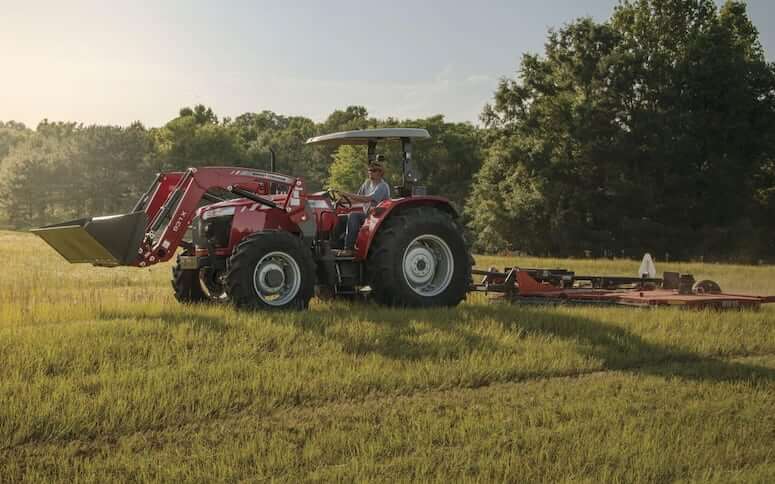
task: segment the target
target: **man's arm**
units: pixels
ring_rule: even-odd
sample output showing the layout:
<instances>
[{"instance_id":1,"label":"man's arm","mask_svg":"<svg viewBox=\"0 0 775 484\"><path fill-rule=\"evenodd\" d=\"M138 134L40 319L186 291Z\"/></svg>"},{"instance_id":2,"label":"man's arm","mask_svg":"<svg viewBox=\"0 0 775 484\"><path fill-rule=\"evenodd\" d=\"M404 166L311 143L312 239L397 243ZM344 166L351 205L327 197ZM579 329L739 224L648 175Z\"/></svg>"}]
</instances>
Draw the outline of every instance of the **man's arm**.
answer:
<instances>
[{"instance_id":1,"label":"man's arm","mask_svg":"<svg viewBox=\"0 0 775 484\"><path fill-rule=\"evenodd\" d=\"M381 183L377 184L373 191L368 194L360 194L364 192L365 182L357 194L342 192L342 194L348 197L351 201L355 202L372 203L377 204L382 201L390 198L390 188L384 180Z\"/></svg>"},{"instance_id":2,"label":"man's arm","mask_svg":"<svg viewBox=\"0 0 775 484\"><path fill-rule=\"evenodd\" d=\"M345 196L353 202L358 202L362 203L371 202L372 198L371 194L366 194L368 180L362 184L357 193L343 192L339 192Z\"/></svg>"},{"instance_id":3,"label":"man's arm","mask_svg":"<svg viewBox=\"0 0 775 484\"><path fill-rule=\"evenodd\" d=\"M345 192L338 192L342 195L345 196L350 200L353 202L369 202L373 201L371 196L366 196L353 193Z\"/></svg>"}]
</instances>

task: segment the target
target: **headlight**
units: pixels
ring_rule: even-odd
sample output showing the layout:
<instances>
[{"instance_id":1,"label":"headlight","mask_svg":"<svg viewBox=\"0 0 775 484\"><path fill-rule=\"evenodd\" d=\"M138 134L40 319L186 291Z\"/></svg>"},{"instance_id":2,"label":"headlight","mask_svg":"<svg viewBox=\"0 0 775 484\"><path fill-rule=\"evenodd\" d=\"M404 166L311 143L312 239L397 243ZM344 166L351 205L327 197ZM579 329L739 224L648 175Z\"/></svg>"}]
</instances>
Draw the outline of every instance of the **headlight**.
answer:
<instances>
[{"instance_id":1,"label":"headlight","mask_svg":"<svg viewBox=\"0 0 775 484\"><path fill-rule=\"evenodd\" d=\"M234 215L235 211L235 207L221 207L205 211L202 215L202 219L205 220L216 217L229 216Z\"/></svg>"}]
</instances>

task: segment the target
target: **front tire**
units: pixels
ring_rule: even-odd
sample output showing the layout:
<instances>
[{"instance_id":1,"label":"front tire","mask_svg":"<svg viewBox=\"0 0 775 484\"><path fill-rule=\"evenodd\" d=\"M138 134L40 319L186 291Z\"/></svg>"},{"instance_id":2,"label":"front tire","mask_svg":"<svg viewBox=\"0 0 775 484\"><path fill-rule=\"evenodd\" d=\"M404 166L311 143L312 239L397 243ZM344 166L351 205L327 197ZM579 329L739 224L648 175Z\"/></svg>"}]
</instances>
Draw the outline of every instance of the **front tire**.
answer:
<instances>
[{"instance_id":1,"label":"front tire","mask_svg":"<svg viewBox=\"0 0 775 484\"><path fill-rule=\"evenodd\" d=\"M171 282L176 300L182 303L200 303L210 300L203 290L200 283L199 274L199 270L184 270L180 268L179 255L172 269L172 277Z\"/></svg>"},{"instance_id":2,"label":"front tire","mask_svg":"<svg viewBox=\"0 0 775 484\"><path fill-rule=\"evenodd\" d=\"M471 279L471 267L462 228L449 213L432 207L418 207L408 209L387 219L377 233L367 261L367 276L374 298L380 303L393 306L414 307L455 306L465 299Z\"/></svg>"},{"instance_id":3,"label":"front tire","mask_svg":"<svg viewBox=\"0 0 775 484\"><path fill-rule=\"evenodd\" d=\"M300 238L286 232L259 232L247 237L239 243L229 260L229 267L226 278L229 297L237 307L249 309L294 309L299 310L307 308L314 291L315 275L315 267L310 249L304 246Z\"/></svg>"}]
</instances>

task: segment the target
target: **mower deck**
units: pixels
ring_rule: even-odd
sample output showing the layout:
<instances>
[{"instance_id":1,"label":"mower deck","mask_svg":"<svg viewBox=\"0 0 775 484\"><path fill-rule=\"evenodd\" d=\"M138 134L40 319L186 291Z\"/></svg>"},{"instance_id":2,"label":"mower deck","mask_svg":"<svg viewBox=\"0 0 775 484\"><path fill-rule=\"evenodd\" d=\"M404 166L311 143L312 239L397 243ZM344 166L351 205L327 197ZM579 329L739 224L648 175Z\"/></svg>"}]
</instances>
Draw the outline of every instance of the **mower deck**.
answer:
<instances>
[{"instance_id":1,"label":"mower deck","mask_svg":"<svg viewBox=\"0 0 775 484\"><path fill-rule=\"evenodd\" d=\"M775 303L775 296L765 296L730 294L718 291L704 292L702 283L695 283L692 275L684 274L666 273L664 278L632 278L612 276L576 276L571 272L561 269L530 269L508 268L504 272L473 270L474 274L484 276L480 282L472 286L472 291L486 292L492 302L504 302L527 304L617 305L639 307L676 306L689 309L759 309L761 304Z\"/></svg>"}]
</instances>

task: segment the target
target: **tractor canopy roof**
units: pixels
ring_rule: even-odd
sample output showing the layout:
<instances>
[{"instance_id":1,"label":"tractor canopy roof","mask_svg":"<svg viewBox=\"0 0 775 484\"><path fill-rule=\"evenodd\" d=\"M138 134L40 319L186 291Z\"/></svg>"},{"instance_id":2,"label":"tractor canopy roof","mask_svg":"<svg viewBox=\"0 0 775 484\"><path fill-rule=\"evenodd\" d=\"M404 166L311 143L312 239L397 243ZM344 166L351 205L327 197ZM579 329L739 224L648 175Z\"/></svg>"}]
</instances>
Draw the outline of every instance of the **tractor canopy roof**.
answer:
<instances>
[{"instance_id":1,"label":"tractor canopy roof","mask_svg":"<svg viewBox=\"0 0 775 484\"><path fill-rule=\"evenodd\" d=\"M372 143L387 141L396 141L404 139L409 139L409 140L430 138L430 135L426 129L412 128L381 128L377 129L372 129L348 131L322 135L308 139L305 144L355 145L366 145Z\"/></svg>"}]
</instances>

